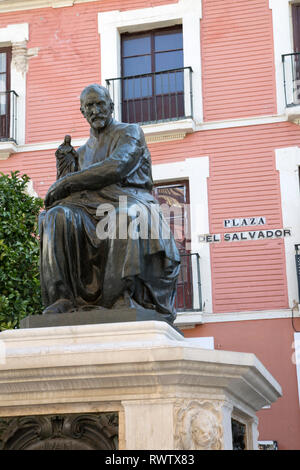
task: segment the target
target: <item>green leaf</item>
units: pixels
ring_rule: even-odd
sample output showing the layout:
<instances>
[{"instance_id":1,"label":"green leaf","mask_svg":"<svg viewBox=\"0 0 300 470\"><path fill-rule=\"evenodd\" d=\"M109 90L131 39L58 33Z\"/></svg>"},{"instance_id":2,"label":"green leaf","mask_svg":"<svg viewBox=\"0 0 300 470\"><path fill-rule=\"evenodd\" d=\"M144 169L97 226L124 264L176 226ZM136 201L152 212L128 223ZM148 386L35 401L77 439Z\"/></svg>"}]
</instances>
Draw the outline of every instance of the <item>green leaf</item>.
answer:
<instances>
[{"instance_id":1,"label":"green leaf","mask_svg":"<svg viewBox=\"0 0 300 470\"><path fill-rule=\"evenodd\" d=\"M18 327L21 319L27 315L41 313L42 308L39 275L39 256L38 217L43 204L42 199L29 196L25 191L30 178L26 175L22 175L17 171L7 175L0 172L0 295L0 331Z\"/></svg>"}]
</instances>

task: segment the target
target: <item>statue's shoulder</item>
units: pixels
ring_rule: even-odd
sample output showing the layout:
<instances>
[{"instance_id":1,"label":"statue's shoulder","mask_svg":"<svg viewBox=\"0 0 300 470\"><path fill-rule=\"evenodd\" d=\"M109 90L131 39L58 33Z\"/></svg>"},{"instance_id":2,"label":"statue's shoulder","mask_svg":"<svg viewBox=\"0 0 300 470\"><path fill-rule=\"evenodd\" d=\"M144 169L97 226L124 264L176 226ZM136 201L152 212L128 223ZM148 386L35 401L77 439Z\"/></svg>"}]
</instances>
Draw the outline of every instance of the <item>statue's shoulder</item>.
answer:
<instances>
[{"instance_id":1,"label":"statue's shoulder","mask_svg":"<svg viewBox=\"0 0 300 470\"><path fill-rule=\"evenodd\" d=\"M87 145L87 143L85 143L85 144L79 147L76 151L79 156L80 158L80 156L85 154L86 149Z\"/></svg>"},{"instance_id":2,"label":"statue's shoulder","mask_svg":"<svg viewBox=\"0 0 300 470\"><path fill-rule=\"evenodd\" d=\"M85 143L85 144L81 146L76 150L78 158L79 166L80 167L81 167L84 161L85 156L87 147L87 143Z\"/></svg>"},{"instance_id":3,"label":"statue's shoulder","mask_svg":"<svg viewBox=\"0 0 300 470\"><path fill-rule=\"evenodd\" d=\"M143 130L142 129L138 124L134 123L127 123L115 121L114 124L115 130L122 135L132 137L138 140L144 138Z\"/></svg>"}]
</instances>

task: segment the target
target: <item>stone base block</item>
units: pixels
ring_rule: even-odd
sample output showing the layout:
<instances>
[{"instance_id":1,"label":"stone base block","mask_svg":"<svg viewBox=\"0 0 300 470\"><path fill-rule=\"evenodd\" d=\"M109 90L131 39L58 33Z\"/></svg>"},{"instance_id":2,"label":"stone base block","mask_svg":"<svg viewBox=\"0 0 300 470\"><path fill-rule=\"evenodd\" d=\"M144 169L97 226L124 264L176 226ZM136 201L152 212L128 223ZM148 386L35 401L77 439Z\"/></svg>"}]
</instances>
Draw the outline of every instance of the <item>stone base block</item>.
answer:
<instances>
[{"instance_id":1,"label":"stone base block","mask_svg":"<svg viewBox=\"0 0 300 470\"><path fill-rule=\"evenodd\" d=\"M191 450L208 449L257 448L257 423L256 412L264 406L271 404L281 395L281 387L253 354L203 349L186 339L165 322L157 321L126 322L21 329L0 332L0 449L48 448L54 445L56 449L89 448L138 450L142 449L159 450Z\"/></svg>"},{"instance_id":2,"label":"stone base block","mask_svg":"<svg viewBox=\"0 0 300 470\"><path fill-rule=\"evenodd\" d=\"M151 309L137 308L124 308L108 309L99 307L99 308L56 314L51 314L31 315L20 321L20 328L35 328L59 326L82 325L94 324L127 322L148 321L162 321L166 322L178 332L182 335L182 333L175 325L168 322L168 316L159 313Z\"/></svg>"}]
</instances>

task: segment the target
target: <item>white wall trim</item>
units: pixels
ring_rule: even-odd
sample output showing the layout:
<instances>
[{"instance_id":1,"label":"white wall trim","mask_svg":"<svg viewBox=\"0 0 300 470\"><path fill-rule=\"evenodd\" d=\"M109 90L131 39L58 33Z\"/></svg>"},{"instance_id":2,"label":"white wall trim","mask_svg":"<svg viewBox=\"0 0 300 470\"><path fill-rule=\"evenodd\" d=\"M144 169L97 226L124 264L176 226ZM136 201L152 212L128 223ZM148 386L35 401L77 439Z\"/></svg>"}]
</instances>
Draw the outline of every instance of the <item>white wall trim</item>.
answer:
<instances>
[{"instance_id":1,"label":"white wall trim","mask_svg":"<svg viewBox=\"0 0 300 470\"><path fill-rule=\"evenodd\" d=\"M276 162L276 167L279 172L280 178L280 182L282 209L283 226L291 230L291 236L284 239L285 247L286 267L288 291L289 307L293 306L294 301L299 302L295 260L295 252L294 245L300 242L300 206L299 183L299 176L298 169L300 165L300 147L289 147L275 150Z\"/></svg>"},{"instance_id":2,"label":"white wall trim","mask_svg":"<svg viewBox=\"0 0 300 470\"><path fill-rule=\"evenodd\" d=\"M187 179L189 181L190 199L191 244L191 252L200 254L200 267L202 296L202 300L204 311L211 312L212 308L211 271L209 244L199 243L198 236L201 233L209 233L208 201L207 180L209 176L209 156L189 158L178 162L159 164L152 164L153 178L155 182L169 182Z\"/></svg>"},{"instance_id":3,"label":"white wall trim","mask_svg":"<svg viewBox=\"0 0 300 470\"><path fill-rule=\"evenodd\" d=\"M70 7L76 4L83 3L93 2L96 0L0 0L0 13L15 11L24 10L29 10L43 8L49 8Z\"/></svg>"},{"instance_id":4,"label":"white wall trim","mask_svg":"<svg viewBox=\"0 0 300 470\"><path fill-rule=\"evenodd\" d=\"M284 309L280 310L276 310L256 311L234 312L219 314L202 314L203 323L228 322L244 321L259 320L266 320L279 319L290 318L292 317L292 313L291 309ZM297 309L293 315L295 317L299 317L299 313Z\"/></svg>"},{"instance_id":5,"label":"white wall trim","mask_svg":"<svg viewBox=\"0 0 300 470\"><path fill-rule=\"evenodd\" d=\"M20 61L26 61L28 57L22 57L19 54L19 61L14 56L14 47L27 42L29 38L29 28L28 23L22 23L18 24L11 24L4 28L0 28L0 45L4 47L7 46L12 46L13 50L13 54L11 66L11 89L16 91L19 96L17 106L17 143L21 145L25 143L25 128L26 116L25 112L26 98L26 72L20 65Z\"/></svg>"},{"instance_id":6,"label":"white wall trim","mask_svg":"<svg viewBox=\"0 0 300 470\"><path fill-rule=\"evenodd\" d=\"M286 114L276 115L259 116L244 118L234 119L228 120L212 121L208 123L204 123L199 127L195 130L203 131L219 129L233 128L240 127L245 127L257 125L273 124L283 122L287 122L288 118Z\"/></svg>"},{"instance_id":7,"label":"white wall trim","mask_svg":"<svg viewBox=\"0 0 300 470\"><path fill-rule=\"evenodd\" d=\"M222 314L200 312L178 312L175 322L176 325L185 328L191 328L199 324L231 322L252 321L262 320L285 319L289 319L292 317L292 313L291 309L284 309L280 310L276 310L235 312L222 313ZM298 310L293 313L294 318L299 318L300 315Z\"/></svg>"},{"instance_id":8,"label":"white wall trim","mask_svg":"<svg viewBox=\"0 0 300 470\"><path fill-rule=\"evenodd\" d=\"M55 150L57 149L59 145L61 145L62 141L61 140L59 141L53 141L41 142L30 144L19 145L17 149L17 153L30 152L42 151L51 150ZM86 138L72 138L72 145L76 148L81 146L85 144L89 138L88 134Z\"/></svg>"},{"instance_id":9,"label":"white wall trim","mask_svg":"<svg viewBox=\"0 0 300 470\"><path fill-rule=\"evenodd\" d=\"M292 25L290 16L291 12L290 6L293 0L269 0L269 7L272 11L273 32L274 48L275 75L276 79L277 110L277 114L283 114L285 111L285 105L284 86L283 73L282 54L289 54L293 52L292 29Z\"/></svg>"},{"instance_id":10,"label":"white wall trim","mask_svg":"<svg viewBox=\"0 0 300 470\"><path fill-rule=\"evenodd\" d=\"M269 124L273 124L287 121L287 115L281 116L273 116L257 117L246 119L217 121L204 124L196 130L203 131L230 128ZM41 142L30 144L19 145L17 151L20 152L28 152L35 151L56 149L61 143L60 141L49 141L47 142ZM140 126L143 128L147 142L151 142L154 131L151 127L151 125ZM72 139L72 144L76 147L83 145L88 138L88 134L85 138L76 138ZM163 136L168 132L167 123L163 123L165 124L162 134ZM151 128L148 134L147 127ZM159 124L158 126L157 135L159 132ZM184 133L190 131L185 129ZM159 138L155 141L159 142Z\"/></svg>"},{"instance_id":11,"label":"white wall trim","mask_svg":"<svg viewBox=\"0 0 300 470\"><path fill-rule=\"evenodd\" d=\"M194 118L197 123L201 123L203 119L202 86L201 73L200 26L200 20L202 16L202 4L201 0L179 0L178 3L164 5L153 7L122 11L117 10L98 13L98 31L100 35L101 53L101 80L103 85L105 85L105 80L120 77L120 33L125 32L134 32L154 28L169 26L176 24L182 24L183 34L184 66L186 67L191 66L193 70L192 83L193 81L193 100ZM119 118L120 114L118 107L119 100L117 96L115 100L116 108L116 117Z\"/></svg>"},{"instance_id":12,"label":"white wall trim","mask_svg":"<svg viewBox=\"0 0 300 470\"><path fill-rule=\"evenodd\" d=\"M29 30L28 23L20 23L18 24L11 24L4 28L0 28L0 43L10 43L21 42L25 40L28 40Z\"/></svg>"}]
</instances>

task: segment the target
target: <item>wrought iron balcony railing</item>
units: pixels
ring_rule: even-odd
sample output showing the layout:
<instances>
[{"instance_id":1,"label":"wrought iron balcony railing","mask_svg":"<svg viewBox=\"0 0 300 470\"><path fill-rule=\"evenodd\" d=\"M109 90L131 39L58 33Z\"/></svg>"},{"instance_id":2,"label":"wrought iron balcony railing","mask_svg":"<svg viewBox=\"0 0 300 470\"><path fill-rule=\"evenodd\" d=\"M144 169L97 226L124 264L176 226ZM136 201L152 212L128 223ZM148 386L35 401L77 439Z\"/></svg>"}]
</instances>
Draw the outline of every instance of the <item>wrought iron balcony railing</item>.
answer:
<instances>
[{"instance_id":1,"label":"wrought iron balcony railing","mask_svg":"<svg viewBox=\"0 0 300 470\"><path fill-rule=\"evenodd\" d=\"M201 279L200 276L200 257L198 253L189 253L182 251L180 252L181 262L181 267L177 287L175 306L177 311L202 311Z\"/></svg>"},{"instance_id":2,"label":"wrought iron balcony railing","mask_svg":"<svg viewBox=\"0 0 300 470\"><path fill-rule=\"evenodd\" d=\"M0 141L5 141L10 140L16 142L17 140L17 106L18 94L14 90L4 91L0 92Z\"/></svg>"},{"instance_id":3,"label":"wrought iron balcony railing","mask_svg":"<svg viewBox=\"0 0 300 470\"><path fill-rule=\"evenodd\" d=\"M288 107L300 105L300 53L294 53L282 55L283 69L284 87L285 99L287 108Z\"/></svg>"},{"instance_id":4,"label":"wrought iron balcony railing","mask_svg":"<svg viewBox=\"0 0 300 470\"><path fill-rule=\"evenodd\" d=\"M115 104L115 117L126 122L133 122L142 124L159 122L187 118L193 116L192 101L192 67L185 67L183 68L173 69L160 72L124 77L110 79L106 80L106 85Z\"/></svg>"}]
</instances>

